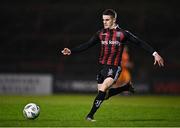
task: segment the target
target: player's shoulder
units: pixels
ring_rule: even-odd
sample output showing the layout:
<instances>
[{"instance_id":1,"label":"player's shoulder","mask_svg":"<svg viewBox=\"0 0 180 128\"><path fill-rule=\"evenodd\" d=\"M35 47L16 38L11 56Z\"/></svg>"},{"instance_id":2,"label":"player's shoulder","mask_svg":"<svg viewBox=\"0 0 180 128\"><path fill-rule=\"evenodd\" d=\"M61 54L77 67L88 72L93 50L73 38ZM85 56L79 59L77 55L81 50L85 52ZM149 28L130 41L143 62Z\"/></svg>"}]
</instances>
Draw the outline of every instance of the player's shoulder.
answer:
<instances>
[{"instance_id":1,"label":"player's shoulder","mask_svg":"<svg viewBox=\"0 0 180 128\"><path fill-rule=\"evenodd\" d=\"M120 30L124 35L124 36L128 38L131 37L135 37L135 35L130 31L124 28L120 28L118 25L119 32Z\"/></svg>"},{"instance_id":2,"label":"player's shoulder","mask_svg":"<svg viewBox=\"0 0 180 128\"><path fill-rule=\"evenodd\" d=\"M129 32L129 31L125 29L118 26L116 28L117 31L124 33L124 34Z\"/></svg>"},{"instance_id":3,"label":"player's shoulder","mask_svg":"<svg viewBox=\"0 0 180 128\"><path fill-rule=\"evenodd\" d=\"M133 36L132 32L128 31L130 30L124 29L123 28L123 33L127 36Z\"/></svg>"},{"instance_id":4,"label":"player's shoulder","mask_svg":"<svg viewBox=\"0 0 180 128\"><path fill-rule=\"evenodd\" d=\"M118 28L119 30L120 31L124 33L125 34L132 33L128 30L123 28Z\"/></svg>"},{"instance_id":5,"label":"player's shoulder","mask_svg":"<svg viewBox=\"0 0 180 128\"><path fill-rule=\"evenodd\" d=\"M102 28L98 30L97 33L105 32L105 30L106 29Z\"/></svg>"},{"instance_id":6,"label":"player's shoulder","mask_svg":"<svg viewBox=\"0 0 180 128\"><path fill-rule=\"evenodd\" d=\"M102 29L98 29L98 31L97 29L95 33L98 34L102 31Z\"/></svg>"},{"instance_id":7,"label":"player's shoulder","mask_svg":"<svg viewBox=\"0 0 180 128\"><path fill-rule=\"evenodd\" d=\"M130 32L127 30L119 27L115 30L117 30L117 32L123 33L123 34L125 37L129 35Z\"/></svg>"}]
</instances>

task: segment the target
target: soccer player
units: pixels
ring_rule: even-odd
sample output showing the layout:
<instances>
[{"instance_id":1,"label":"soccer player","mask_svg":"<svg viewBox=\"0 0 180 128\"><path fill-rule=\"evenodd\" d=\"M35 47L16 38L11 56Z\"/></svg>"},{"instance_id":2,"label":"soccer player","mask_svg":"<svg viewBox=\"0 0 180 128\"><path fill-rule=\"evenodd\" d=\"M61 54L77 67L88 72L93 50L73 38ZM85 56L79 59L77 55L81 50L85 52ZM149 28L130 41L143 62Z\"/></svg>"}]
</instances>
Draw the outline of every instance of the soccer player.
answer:
<instances>
[{"instance_id":1,"label":"soccer player","mask_svg":"<svg viewBox=\"0 0 180 128\"><path fill-rule=\"evenodd\" d=\"M101 29L97 32L86 42L76 47L71 49L67 48L64 48L61 52L65 55L70 55L72 54L81 52L88 49L96 44L100 44L101 46L100 50L99 63L101 67L97 76L98 89L98 93L95 99L94 100L92 107L90 111L86 116L86 120L91 121L95 121L94 119L94 115L104 100L105 99L106 91L109 89L111 96L118 93L132 89L131 84L128 84L120 88L115 89L111 90L111 88L115 83L117 79L121 72L121 59L123 50L125 45L128 45L129 42L134 44L144 49L150 53L154 58L154 65L157 64L161 67L162 66L164 66L164 62L162 57L149 45L145 42L130 32L119 27L117 23L116 22L117 14L114 10L110 9L108 9L103 12L102 17L104 28Z\"/></svg>"}]
</instances>

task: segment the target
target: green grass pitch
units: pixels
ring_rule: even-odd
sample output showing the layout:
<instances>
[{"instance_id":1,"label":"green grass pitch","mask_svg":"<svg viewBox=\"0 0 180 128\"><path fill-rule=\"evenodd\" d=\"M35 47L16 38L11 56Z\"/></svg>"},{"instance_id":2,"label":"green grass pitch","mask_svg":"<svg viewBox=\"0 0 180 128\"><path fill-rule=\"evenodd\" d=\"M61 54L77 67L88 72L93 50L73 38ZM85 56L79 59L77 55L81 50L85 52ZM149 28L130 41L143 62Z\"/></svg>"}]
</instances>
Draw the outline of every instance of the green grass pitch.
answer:
<instances>
[{"instance_id":1,"label":"green grass pitch","mask_svg":"<svg viewBox=\"0 0 180 128\"><path fill-rule=\"evenodd\" d=\"M0 127L62 127L133 127L142 127L140 126L149 127L172 127L170 126L180 127L180 96L120 96L116 96L104 102L101 107L97 112L95 116L96 122L89 122L85 120L85 116L89 111L91 107L95 95L66 94L62 95L42 96L0 96ZM41 110L40 114L38 118L34 120L28 120L23 117L22 110L25 105L30 102L35 102L40 106Z\"/></svg>"}]
</instances>

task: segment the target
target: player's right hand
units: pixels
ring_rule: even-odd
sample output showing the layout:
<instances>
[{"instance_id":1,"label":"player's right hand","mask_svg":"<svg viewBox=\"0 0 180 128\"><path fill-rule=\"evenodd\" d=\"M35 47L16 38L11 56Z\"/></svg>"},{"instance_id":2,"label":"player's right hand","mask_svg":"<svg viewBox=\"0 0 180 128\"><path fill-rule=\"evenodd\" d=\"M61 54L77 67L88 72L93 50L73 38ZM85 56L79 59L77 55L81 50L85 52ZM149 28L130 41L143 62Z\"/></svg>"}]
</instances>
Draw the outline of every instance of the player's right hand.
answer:
<instances>
[{"instance_id":1,"label":"player's right hand","mask_svg":"<svg viewBox=\"0 0 180 128\"><path fill-rule=\"evenodd\" d=\"M61 51L63 55L70 55L71 54L71 50L69 48L65 48Z\"/></svg>"}]
</instances>

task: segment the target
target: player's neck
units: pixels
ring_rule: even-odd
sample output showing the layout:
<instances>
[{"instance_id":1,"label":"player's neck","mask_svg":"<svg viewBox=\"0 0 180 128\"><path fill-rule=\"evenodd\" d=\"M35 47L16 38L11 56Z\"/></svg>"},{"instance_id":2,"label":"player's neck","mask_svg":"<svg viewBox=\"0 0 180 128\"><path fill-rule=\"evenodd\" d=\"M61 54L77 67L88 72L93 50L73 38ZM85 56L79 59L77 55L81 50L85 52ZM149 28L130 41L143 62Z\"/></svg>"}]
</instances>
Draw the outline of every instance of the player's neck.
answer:
<instances>
[{"instance_id":1,"label":"player's neck","mask_svg":"<svg viewBox=\"0 0 180 128\"><path fill-rule=\"evenodd\" d=\"M118 26L115 22L109 29L116 29Z\"/></svg>"}]
</instances>

